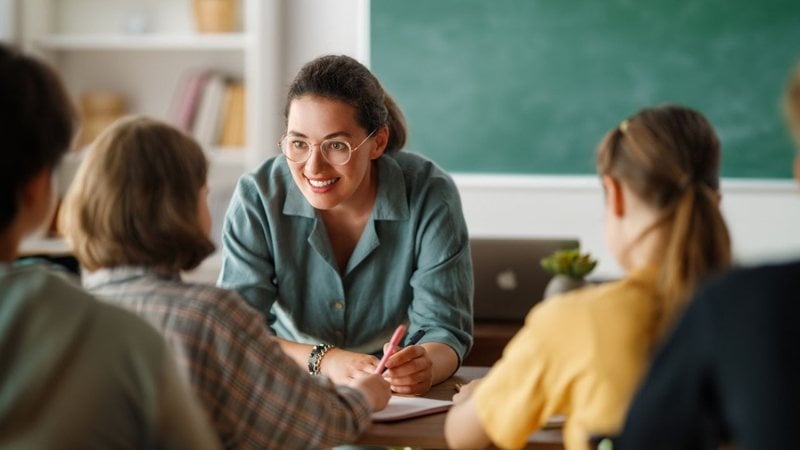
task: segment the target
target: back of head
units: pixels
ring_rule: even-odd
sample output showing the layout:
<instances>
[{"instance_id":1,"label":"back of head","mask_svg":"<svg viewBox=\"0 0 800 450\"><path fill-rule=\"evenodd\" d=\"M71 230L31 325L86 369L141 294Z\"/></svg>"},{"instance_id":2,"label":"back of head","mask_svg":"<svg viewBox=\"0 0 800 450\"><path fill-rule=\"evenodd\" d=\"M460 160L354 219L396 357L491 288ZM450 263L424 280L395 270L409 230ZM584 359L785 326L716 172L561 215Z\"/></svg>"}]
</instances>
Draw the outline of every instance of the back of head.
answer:
<instances>
[{"instance_id":1,"label":"back of head","mask_svg":"<svg viewBox=\"0 0 800 450\"><path fill-rule=\"evenodd\" d=\"M69 147L73 135L75 120L74 109L59 78L54 71L42 63L0 43L0 143L0 230L4 230L18 214L21 191L32 178L43 170L55 167Z\"/></svg>"},{"instance_id":2,"label":"back of head","mask_svg":"<svg viewBox=\"0 0 800 450\"><path fill-rule=\"evenodd\" d=\"M719 178L720 144L714 129L702 114L689 108L672 105L665 105L642 110L624 121L605 136L598 150L598 172L602 175L609 175L624 182L637 196L658 212L659 217L653 226L644 232L658 232L663 237L658 250L660 270L660 289L663 305L660 324L662 332L673 316L689 297L699 281L729 266L731 257L729 232L718 207L719 197Z\"/></svg>"},{"instance_id":3,"label":"back of head","mask_svg":"<svg viewBox=\"0 0 800 450\"><path fill-rule=\"evenodd\" d=\"M374 75L363 65L353 58L343 55L328 55L316 59L304 65L290 85L285 108L285 114L287 119L292 100L305 95L313 95L340 101L355 108L358 123L369 133L384 125L389 127L389 141L386 148L387 152L399 151L405 144L407 131L404 118L399 108Z\"/></svg>"},{"instance_id":4,"label":"back of head","mask_svg":"<svg viewBox=\"0 0 800 450\"><path fill-rule=\"evenodd\" d=\"M177 272L194 268L215 249L200 223L198 211L200 190L206 185L208 164L202 149L192 138L167 124L143 117L128 117L120 120L106 130L91 144L65 199L59 224L70 242L79 261L88 270L126 266L144 266Z\"/></svg>"}]
</instances>

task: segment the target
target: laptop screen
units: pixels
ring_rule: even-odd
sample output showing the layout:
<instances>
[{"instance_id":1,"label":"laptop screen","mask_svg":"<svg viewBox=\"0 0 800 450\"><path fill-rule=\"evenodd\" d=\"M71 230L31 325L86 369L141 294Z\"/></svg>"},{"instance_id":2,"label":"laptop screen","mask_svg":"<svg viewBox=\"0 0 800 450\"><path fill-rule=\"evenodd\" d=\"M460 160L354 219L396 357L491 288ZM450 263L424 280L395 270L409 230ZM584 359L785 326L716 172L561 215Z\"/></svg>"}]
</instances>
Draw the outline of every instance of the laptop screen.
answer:
<instances>
[{"instance_id":1,"label":"laptop screen","mask_svg":"<svg viewBox=\"0 0 800 450\"><path fill-rule=\"evenodd\" d=\"M470 242L475 284L474 307L474 320L516 321L521 322L534 304L541 300L546 286L552 276L541 268L540 260L558 250L579 247L579 240L574 238L551 239L509 238L504 239L488 238L472 238Z\"/></svg>"}]
</instances>

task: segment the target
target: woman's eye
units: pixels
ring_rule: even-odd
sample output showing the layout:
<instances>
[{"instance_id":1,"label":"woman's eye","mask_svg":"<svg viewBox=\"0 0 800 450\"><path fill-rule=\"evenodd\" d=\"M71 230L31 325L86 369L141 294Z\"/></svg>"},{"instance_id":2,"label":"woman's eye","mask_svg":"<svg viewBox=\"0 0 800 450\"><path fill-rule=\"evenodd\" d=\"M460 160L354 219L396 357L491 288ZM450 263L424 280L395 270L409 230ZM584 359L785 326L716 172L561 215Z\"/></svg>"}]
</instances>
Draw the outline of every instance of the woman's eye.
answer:
<instances>
[{"instance_id":1,"label":"woman's eye","mask_svg":"<svg viewBox=\"0 0 800 450\"><path fill-rule=\"evenodd\" d=\"M344 142L334 141L330 143L330 148L333 150L339 151L343 150L347 148L347 146Z\"/></svg>"},{"instance_id":2,"label":"woman's eye","mask_svg":"<svg viewBox=\"0 0 800 450\"><path fill-rule=\"evenodd\" d=\"M291 143L293 148L300 150L304 150L308 148L308 144L304 141L298 140L296 140Z\"/></svg>"}]
</instances>

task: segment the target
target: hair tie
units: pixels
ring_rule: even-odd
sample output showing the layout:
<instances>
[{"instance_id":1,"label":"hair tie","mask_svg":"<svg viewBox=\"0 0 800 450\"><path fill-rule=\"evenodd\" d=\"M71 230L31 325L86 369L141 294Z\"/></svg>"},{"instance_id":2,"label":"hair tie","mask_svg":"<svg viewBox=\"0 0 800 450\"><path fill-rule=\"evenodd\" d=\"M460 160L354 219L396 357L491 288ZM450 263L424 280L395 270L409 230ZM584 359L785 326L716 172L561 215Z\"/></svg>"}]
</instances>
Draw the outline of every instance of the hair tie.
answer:
<instances>
[{"instance_id":1,"label":"hair tie","mask_svg":"<svg viewBox=\"0 0 800 450\"><path fill-rule=\"evenodd\" d=\"M628 119L625 119L620 123L618 127L620 131L624 134L627 132L629 123Z\"/></svg>"}]
</instances>

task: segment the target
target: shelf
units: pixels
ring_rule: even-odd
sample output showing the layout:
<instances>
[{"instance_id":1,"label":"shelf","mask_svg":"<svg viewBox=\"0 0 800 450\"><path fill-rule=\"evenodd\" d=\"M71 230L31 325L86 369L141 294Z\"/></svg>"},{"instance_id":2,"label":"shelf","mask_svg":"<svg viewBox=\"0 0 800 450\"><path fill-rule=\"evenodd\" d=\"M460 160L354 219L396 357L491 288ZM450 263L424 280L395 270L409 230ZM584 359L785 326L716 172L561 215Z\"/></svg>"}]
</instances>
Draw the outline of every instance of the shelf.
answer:
<instances>
[{"instance_id":1,"label":"shelf","mask_svg":"<svg viewBox=\"0 0 800 450\"><path fill-rule=\"evenodd\" d=\"M247 35L243 33L222 33L218 34L144 34L136 35L114 34L52 34L39 38L34 41L39 48L50 50L163 50L167 51L176 50L244 50L247 44Z\"/></svg>"}]
</instances>

